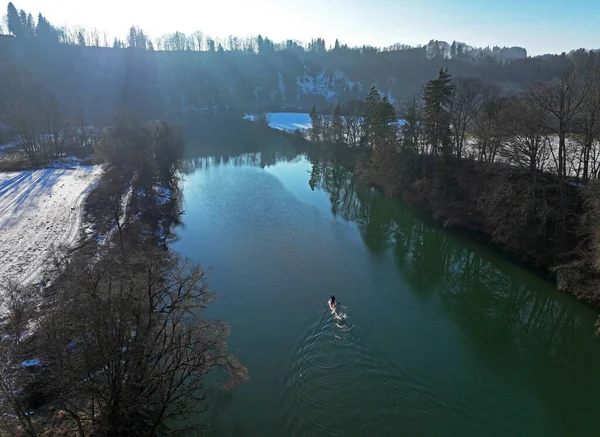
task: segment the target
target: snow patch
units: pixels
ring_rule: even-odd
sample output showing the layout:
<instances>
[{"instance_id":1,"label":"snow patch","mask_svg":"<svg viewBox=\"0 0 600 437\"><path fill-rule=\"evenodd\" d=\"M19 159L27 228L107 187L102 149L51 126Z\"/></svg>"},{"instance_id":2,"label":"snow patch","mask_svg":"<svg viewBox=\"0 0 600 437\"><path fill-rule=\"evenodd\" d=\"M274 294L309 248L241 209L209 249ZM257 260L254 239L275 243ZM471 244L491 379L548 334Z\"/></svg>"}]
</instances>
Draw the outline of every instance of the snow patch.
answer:
<instances>
[{"instance_id":1,"label":"snow patch","mask_svg":"<svg viewBox=\"0 0 600 437\"><path fill-rule=\"evenodd\" d=\"M349 79L343 72L336 70L331 74L327 73L325 69L321 70L316 76L311 76L307 70L305 64L303 74L296 79L297 85L297 92L298 98L302 95L316 95L324 97L328 101L333 102L338 101L341 95L345 94L356 95L362 91L362 86L359 82L355 82Z\"/></svg>"},{"instance_id":2,"label":"snow patch","mask_svg":"<svg viewBox=\"0 0 600 437\"><path fill-rule=\"evenodd\" d=\"M42 362L38 359L30 359L28 360L22 361L21 365L26 368L31 367L41 366Z\"/></svg>"},{"instance_id":3,"label":"snow patch","mask_svg":"<svg viewBox=\"0 0 600 437\"><path fill-rule=\"evenodd\" d=\"M297 85L299 94L308 95L317 95L322 96L329 101L334 101L337 99L337 95L333 88L334 88L332 78L326 74L325 70L321 70L316 77L310 76L305 71L303 75L297 78Z\"/></svg>"},{"instance_id":4,"label":"snow patch","mask_svg":"<svg viewBox=\"0 0 600 437\"><path fill-rule=\"evenodd\" d=\"M156 189L158 199L158 203L162 205L167 203L170 202L171 198L171 193L169 189L161 186L158 186L154 189Z\"/></svg>"},{"instance_id":5,"label":"snow patch","mask_svg":"<svg viewBox=\"0 0 600 437\"><path fill-rule=\"evenodd\" d=\"M4 155L7 152L11 149L15 148L18 144L16 143L8 143L6 144L0 145L0 156Z\"/></svg>"},{"instance_id":6,"label":"snow patch","mask_svg":"<svg viewBox=\"0 0 600 437\"><path fill-rule=\"evenodd\" d=\"M269 124L271 128L292 132L299 130L303 131L309 129L311 126L310 114L306 113L275 112L277 113L266 113L270 119ZM255 121L257 115L247 114L243 118L247 120Z\"/></svg>"},{"instance_id":7,"label":"snow patch","mask_svg":"<svg viewBox=\"0 0 600 437\"><path fill-rule=\"evenodd\" d=\"M77 242L81 225L84 199L101 173L100 166L80 166L73 169L63 168L49 168L16 172L0 173L0 260L0 288L7 280L12 279L24 285L32 284L40 281L44 270L49 267L48 261L57 245L73 246Z\"/></svg>"},{"instance_id":8,"label":"snow patch","mask_svg":"<svg viewBox=\"0 0 600 437\"><path fill-rule=\"evenodd\" d=\"M278 112L274 113L267 113L268 117L270 118L269 127L285 131L292 132L299 130L304 131L310 129L311 125L310 114L306 113L299 113ZM256 115L252 114L246 114L244 117L245 120L256 121ZM405 123L406 120L400 119L395 123L400 127Z\"/></svg>"},{"instance_id":9,"label":"snow patch","mask_svg":"<svg viewBox=\"0 0 600 437\"><path fill-rule=\"evenodd\" d=\"M17 146L17 143L6 143L8 144L0 145L0 151L3 151L7 149L12 148Z\"/></svg>"}]
</instances>

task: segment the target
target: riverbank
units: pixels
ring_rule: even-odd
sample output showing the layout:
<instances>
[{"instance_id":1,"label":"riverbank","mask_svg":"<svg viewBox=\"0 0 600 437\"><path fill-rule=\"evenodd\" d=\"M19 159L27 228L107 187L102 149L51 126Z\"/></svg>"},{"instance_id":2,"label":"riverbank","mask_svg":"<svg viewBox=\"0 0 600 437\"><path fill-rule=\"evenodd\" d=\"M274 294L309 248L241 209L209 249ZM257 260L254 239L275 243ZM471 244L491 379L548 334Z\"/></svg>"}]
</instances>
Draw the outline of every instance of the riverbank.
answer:
<instances>
[{"instance_id":1,"label":"riverbank","mask_svg":"<svg viewBox=\"0 0 600 437\"><path fill-rule=\"evenodd\" d=\"M355 159L352 168L356 176L363 182L381 188L387 195L396 196L426 211L443 226L477 232L502 249L538 270L543 269L556 284L556 288L600 309L600 295L597 291L600 279L595 262L598 247L595 243L594 223L598 223L595 205L596 194L593 188L565 184L562 192L555 175L541 173L533 179L528 171L501 164L491 164L463 159L445 160L441 157L419 156L407 167L397 152L388 152L387 156L376 163L365 164L362 158Z\"/></svg>"},{"instance_id":2,"label":"riverbank","mask_svg":"<svg viewBox=\"0 0 600 437\"><path fill-rule=\"evenodd\" d=\"M501 163L411 153L407 151L387 147L375 153L363 148L353 148L341 143L336 144L326 141L312 141L316 155L335 160L350 170L364 183L381 188L388 196L396 196L424 210L445 227L451 227L475 232L508 253L539 271L544 271L556 284L558 288L600 309L600 270L595 260L600 258L600 235L596 235L593 223L600 223L600 213L596 212L599 195L593 185L586 186L570 181L560 181L553 173L537 171Z\"/></svg>"},{"instance_id":3,"label":"riverbank","mask_svg":"<svg viewBox=\"0 0 600 437\"><path fill-rule=\"evenodd\" d=\"M182 144L178 131L167 123L142 124L118 124L111 128L95 150L95 157L103 167L102 173L84 201L79 201L88 233L75 252L54 247L49 256L57 273L51 284L38 290L16 282L7 292L5 301L9 303L5 320L0 329L0 435L67 435L100 435L131 434L156 435L167 421L182 419L205 408L202 402L193 402L203 390L204 375L216 366L226 371L225 388L246 380L246 369L227 353L228 328L223 322L203 319L203 310L213 298L203 270L169 250L171 230L181 213L178 187L182 160ZM177 383L180 377L185 384Z\"/></svg>"}]
</instances>

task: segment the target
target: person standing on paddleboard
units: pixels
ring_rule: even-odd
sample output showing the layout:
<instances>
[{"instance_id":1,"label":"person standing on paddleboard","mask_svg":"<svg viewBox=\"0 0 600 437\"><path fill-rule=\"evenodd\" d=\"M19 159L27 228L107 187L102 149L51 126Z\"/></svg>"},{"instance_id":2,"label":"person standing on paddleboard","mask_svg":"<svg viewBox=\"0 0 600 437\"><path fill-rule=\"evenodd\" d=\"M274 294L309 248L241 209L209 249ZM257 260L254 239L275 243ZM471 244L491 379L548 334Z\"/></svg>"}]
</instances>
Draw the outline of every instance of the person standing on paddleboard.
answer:
<instances>
[{"instance_id":1,"label":"person standing on paddleboard","mask_svg":"<svg viewBox=\"0 0 600 437\"><path fill-rule=\"evenodd\" d=\"M335 312L336 308L336 299L334 295L330 295L329 306L331 310Z\"/></svg>"}]
</instances>

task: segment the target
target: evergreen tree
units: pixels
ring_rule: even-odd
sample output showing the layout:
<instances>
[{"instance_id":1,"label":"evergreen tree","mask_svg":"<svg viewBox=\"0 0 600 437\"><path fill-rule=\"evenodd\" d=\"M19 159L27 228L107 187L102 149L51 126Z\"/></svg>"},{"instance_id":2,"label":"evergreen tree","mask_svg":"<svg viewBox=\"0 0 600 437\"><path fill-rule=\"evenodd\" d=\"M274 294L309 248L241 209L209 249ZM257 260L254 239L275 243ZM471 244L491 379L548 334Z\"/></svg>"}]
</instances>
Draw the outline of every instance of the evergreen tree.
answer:
<instances>
[{"instance_id":1,"label":"evergreen tree","mask_svg":"<svg viewBox=\"0 0 600 437\"><path fill-rule=\"evenodd\" d=\"M340 46L338 39L335 40L334 50L339 50Z\"/></svg>"},{"instance_id":2,"label":"evergreen tree","mask_svg":"<svg viewBox=\"0 0 600 437\"><path fill-rule=\"evenodd\" d=\"M316 142L320 142L323 132L323 120L321 114L319 114L315 106L313 106L310 113L311 124L310 133L310 137L312 141Z\"/></svg>"},{"instance_id":3,"label":"evergreen tree","mask_svg":"<svg viewBox=\"0 0 600 437\"><path fill-rule=\"evenodd\" d=\"M342 110L340 104L338 103L335 108L333 113L332 124L332 139L334 143L339 144L344 143L343 127Z\"/></svg>"},{"instance_id":4,"label":"evergreen tree","mask_svg":"<svg viewBox=\"0 0 600 437\"><path fill-rule=\"evenodd\" d=\"M448 155L452 154L451 145L450 114L448 109L454 91L454 87L451 83L450 75L447 70L440 69L438 78L429 81L426 85L424 90L425 106L425 127L427 140L431 148L432 155L438 154L441 148L443 153Z\"/></svg>"},{"instance_id":5,"label":"evergreen tree","mask_svg":"<svg viewBox=\"0 0 600 437\"><path fill-rule=\"evenodd\" d=\"M385 96L374 104L371 116L371 129L370 144L371 148L370 153L371 165L386 174L391 170L390 164L393 167L397 154L396 143L397 119L394 108L387 96Z\"/></svg>"},{"instance_id":6,"label":"evergreen tree","mask_svg":"<svg viewBox=\"0 0 600 437\"><path fill-rule=\"evenodd\" d=\"M19 12L19 18L22 31L22 36L27 36L27 15L25 11L21 9Z\"/></svg>"},{"instance_id":7,"label":"evergreen tree","mask_svg":"<svg viewBox=\"0 0 600 437\"><path fill-rule=\"evenodd\" d=\"M257 38L257 43L258 53L260 54L264 53L264 42L263 37L259 34Z\"/></svg>"},{"instance_id":8,"label":"evergreen tree","mask_svg":"<svg viewBox=\"0 0 600 437\"><path fill-rule=\"evenodd\" d=\"M130 29L128 39L129 48L136 48L137 44L137 32L135 27L131 25Z\"/></svg>"},{"instance_id":9,"label":"evergreen tree","mask_svg":"<svg viewBox=\"0 0 600 437\"><path fill-rule=\"evenodd\" d=\"M387 147L393 145L396 139L396 133L397 119L395 111L387 96L385 96L376 106L373 130L374 134L373 142L374 148L381 147Z\"/></svg>"},{"instance_id":10,"label":"evergreen tree","mask_svg":"<svg viewBox=\"0 0 600 437\"><path fill-rule=\"evenodd\" d=\"M35 33L36 38L48 42L58 42L58 33L56 30L41 13L39 13Z\"/></svg>"},{"instance_id":11,"label":"evergreen tree","mask_svg":"<svg viewBox=\"0 0 600 437\"><path fill-rule=\"evenodd\" d=\"M24 32L19 14L17 10L12 2L9 2L7 10L7 15L8 29L11 34L18 38L23 36Z\"/></svg>"},{"instance_id":12,"label":"evergreen tree","mask_svg":"<svg viewBox=\"0 0 600 437\"><path fill-rule=\"evenodd\" d=\"M374 134L374 129L375 115L377 108L377 106L381 100L380 94L374 85L371 88L363 106L363 137L362 142L364 146L372 147L372 143Z\"/></svg>"},{"instance_id":13,"label":"evergreen tree","mask_svg":"<svg viewBox=\"0 0 600 437\"><path fill-rule=\"evenodd\" d=\"M85 36L82 29L78 33L78 45L82 46L86 46L86 43Z\"/></svg>"},{"instance_id":14,"label":"evergreen tree","mask_svg":"<svg viewBox=\"0 0 600 437\"><path fill-rule=\"evenodd\" d=\"M30 12L27 16L26 22L27 34L30 38L35 36L35 25L33 17L31 13Z\"/></svg>"}]
</instances>

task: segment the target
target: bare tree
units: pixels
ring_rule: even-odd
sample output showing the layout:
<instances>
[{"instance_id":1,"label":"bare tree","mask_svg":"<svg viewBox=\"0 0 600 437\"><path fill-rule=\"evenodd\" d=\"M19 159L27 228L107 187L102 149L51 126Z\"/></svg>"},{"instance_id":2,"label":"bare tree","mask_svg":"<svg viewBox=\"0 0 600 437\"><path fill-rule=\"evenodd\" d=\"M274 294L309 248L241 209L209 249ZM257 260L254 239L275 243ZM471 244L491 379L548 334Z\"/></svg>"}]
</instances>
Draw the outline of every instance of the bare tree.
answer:
<instances>
[{"instance_id":1,"label":"bare tree","mask_svg":"<svg viewBox=\"0 0 600 437\"><path fill-rule=\"evenodd\" d=\"M21 386L18 380L22 372L19 361L16 357L15 345L11 342L6 340L0 343L0 422L5 430L13 430L15 435L18 435L16 430L21 430L27 437L37 437L38 433L24 404L22 399L18 396Z\"/></svg>"},{"instance_id":2,"label":"bare tree","mask_svg":"<svg viewBox=\"0 0 600 437\"><path fill-rule=\"evenodd\" d=\"M484 87L483 92L483 96L478 117L474 118L474 133L476 140L477 152L477 156L480 161L487 161L494 162L498 152L502 144L502 130L499 125L500 115L503 108L507 101L507 97L499 85L493 84Z\"/></svg>"},{"instance_id":3,"label":"bare tree","mask_svg":"<svg viewBox=\"0 0 600 437\"><path fill-rule=\"evenodd\" d=\"M423 124L423 106L421 101L417 100L417 98L413 98L405 103L403 110L404 123L401 128L402 136L402 144L404 148L410 150L411 153L416 154L423 154L427 153L426 146L424 139Z\"/></svg>"},{"instance_id":4,"label":"bare tree","mask_svg":"<svg viewBox=\"0 0 600 437\"><path fill-rule=\"evenodd\" d=\"M95 27L90 30L89 34L89 38L90 44L91 45L95 47L100 47L100 42L101 40L100 35L100 31L96 28Z\"/></svg>"},{"instance_id":5,"label":"bare tree","mask_svg":"<svg viewBox=\"0 0 600 437\"><path fill-rule=\"evenodd\" d=\"M4 330L13 340L17 344L21 343L22 338L27 328L28 322L32 317L35 309L34 294L31 288L23 286L14 281L9 280L6 284L0 285L0 311L5 312L8 320L4 326Z\"/></svg>"},{"instance_id":6,"label":"bare tree","mask_svg":"<svg viewBox=\"0 0 600 437\"><path fill-rule=\"evenodd\" d=\"M362 127L361 104L358 100L352 100L345 104L342 108L344 131L344 137L347 144L352 147L357 147L360 145L360 141L362 137Z\"/></svg>"},{"instance_id":7,"label":"bare tree","mask_svg":"<svg viewBox=\"0 0 600 437\"><path fill-rule=\"evenodd\" d=\"M590 169L590 160L592 159L594 150L597 146L598 137L600 133L600 73L598 69L599 65L594 65L586 74L584 79L585 83L584 87L585 91L582 103L573 121L573 129L571 132L571 139L579 145L580 153L578 158L579 166L582 166L582 177L585 183L592 177L596 177L596 172Z\"/></svg>"},{"instance_id":8,"label":"bare tree","mask_svg":"<svg viewBox=\"0 0 600 437\"><path fill-rule=\"evenodd\" d=\"M202 311L213 297L207 286L205 272L174 255L153 248L122 251L118 247L105 254L98 263L74 262L67 269L61 283L57 284L52 306L40 321L45 352L51 359L52 388L59 393L62 408L70 414L81 430L85 425L104 435L115 435L135 431L139 435L156 435L164 421L181 417L188 418L204 410L203 376L212 369L222 369L229 376L223 387L242 382L247 378L246 369L227 353L225 340L229 330L222 322L203 320Z\"/></svg>"},{"instance_id":9,"label":"bare tree","mask_svg":"<svg viewBox=\"0 0 600 437\"><path fill-rule=\"evenodd\" d=\"M454 92L449 107L449 109L453 131L453 135L457 157L462 157L464 144L466 133L473 121L479 114L483 99L483 84L480 80L473 78L459 78L454 81Z\"/></svg>"},{"instance_id":10,"label":"bare tree","mask_svg":"<svg viewBox=\"0 0 600 437\"><path fill-rule=\"evenodd\" d=\"M63 154L66 141L70 133L71 125L69 118L61 112L59 102L51 96L34 105L24 104L16 104L10 115L11 124L20 146L28 157L32 164L37 165L46 163L54 159L60 158Z\"/></svg>"},{"instance_id":11,"label":"bare tree","mask_svg":"<svg viewBox=\"0 0 600 437\"><path fill-rule=\"evenodd\" d=\"M580 74L574 67L570 65L562 70L555 79L545 83L537 84L531 87L531 93L532 97L540 107L550 115L548 125L548 129L557 135L559 140L558 149L558 160L557 172L560 179L565 179L567 175L566 167L567 151L566 137L573 128L573 123L578 112L584 101L585 93L585 83L582 82Z\"/></svg>"},{"instance_id":12,"label":"bare tree","mask_svg":"<svg viewBox=\"0 0 600 437\"><path fill-rule=\"evenodd\" d=\"M204 49L204 35L201 31L197 31L192 34L192 36L196 42L196 50L199 51L203 51Z\"/></svg>"},{"instance_id":13,"label":"bare tree","mask_svg":"<svg viewBox=\"0 0 600 437\"><path fill-rule=\"evenodd\" d=\"M550 148L550 140L545 129L546 123L546 113L537 105L529 92L520 98L515 97L508 104L503 125L506 132L506 146L501 152L509 164L528 169L534 177L538 171L543 170L547 161Z\"/></svg>"},{"instance_id":14,"label":"bare tree","mask_svg":"<svg viewBox=\"0 0 600 437\"><path fill-rule=\"evenodd\" d=\"M30 320L34 317L35 309L35 303L32 290L10 280L7 284L0 284L0 312L6 313L6 318L0 326L0 423L4 422L4 426L8 429L21 429L27 436L34 437L38 435L32 422L22 394L22 388L26 382L27 375L24 371L21 363L23 355L23 344L22 339Z\"/></svg>"}]
</instances>

